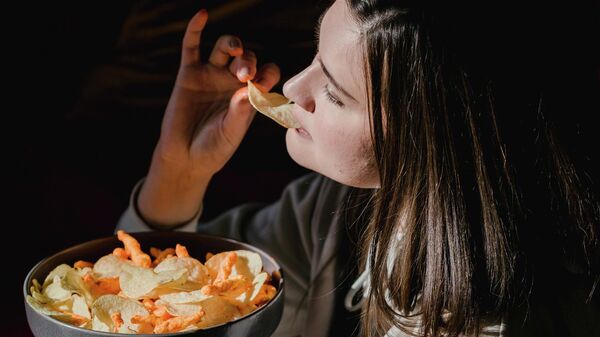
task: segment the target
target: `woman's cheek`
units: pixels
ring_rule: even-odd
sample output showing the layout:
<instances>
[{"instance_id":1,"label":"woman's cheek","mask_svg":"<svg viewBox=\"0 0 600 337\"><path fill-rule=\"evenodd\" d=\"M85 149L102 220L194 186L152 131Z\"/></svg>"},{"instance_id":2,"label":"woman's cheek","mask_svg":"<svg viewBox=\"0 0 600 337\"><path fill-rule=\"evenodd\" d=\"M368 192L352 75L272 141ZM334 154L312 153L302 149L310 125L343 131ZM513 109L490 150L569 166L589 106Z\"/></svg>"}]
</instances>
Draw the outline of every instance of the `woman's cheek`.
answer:
<instances>
[{"instance_id":1,"label":"woman's cheek","mask_svg":"<svg viewBox=\"0 0 600 337\"><path fill-rule=\"evenodd\" d=\"M319 129L315 141L321 154L322 159L328 161L334 160L337 167L341 164L340 161L344 161L345 158L349 156L354 157L359 141L361 135L356 132L352 132L360 130L353 129L350 125L333 120L326 120L321 123L314 124Z\"/></svg>"},{"instance_id":2,"label":"woman's cheek","mask_svg":"<svg viewBox=\"0 0 600 337\"><path fill-rule=\"evenodd\" d=\"M338 121L336 121L330 118L323 118L323 120L314 122L315 134L313 138L318 146L323 149L333 149L337 148L344 138L344 134L342 128L341 129L342 124Z\"/></svg>"}]
</instances>

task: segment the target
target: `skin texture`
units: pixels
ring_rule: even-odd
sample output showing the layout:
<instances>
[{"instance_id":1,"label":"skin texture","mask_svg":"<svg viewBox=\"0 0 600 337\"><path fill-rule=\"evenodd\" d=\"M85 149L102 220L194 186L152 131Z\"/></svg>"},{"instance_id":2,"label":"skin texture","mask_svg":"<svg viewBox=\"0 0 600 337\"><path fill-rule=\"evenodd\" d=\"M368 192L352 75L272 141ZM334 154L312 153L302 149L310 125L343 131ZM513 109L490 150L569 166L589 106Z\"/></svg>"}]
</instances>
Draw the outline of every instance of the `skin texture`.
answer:
<instances>
[{"instance_id":1,"label":"skin texture","mask_svg":"<svg viewBox=\"0 0 600 337\"><path fill-rule=\"evenodd\" d=\"M378 187L379 181L372 154L366 90L364 83L362 56L357 28L350 15L345 1L336 1L326 12L321 22L318 52L313 61L307 68L285 83L284 88L284 95L296 103L293 113L295 117L302 125L303 132L295 129L288 129L286 136L286 143L289 154L298 164L313 170L341 183L355 187L370 188ZM322 65L324 65L330 75L352 98L337 90L327 76ZM327 90L344 105L340 106L330 101L325 92Z\"/></svg>"}]
</instances>

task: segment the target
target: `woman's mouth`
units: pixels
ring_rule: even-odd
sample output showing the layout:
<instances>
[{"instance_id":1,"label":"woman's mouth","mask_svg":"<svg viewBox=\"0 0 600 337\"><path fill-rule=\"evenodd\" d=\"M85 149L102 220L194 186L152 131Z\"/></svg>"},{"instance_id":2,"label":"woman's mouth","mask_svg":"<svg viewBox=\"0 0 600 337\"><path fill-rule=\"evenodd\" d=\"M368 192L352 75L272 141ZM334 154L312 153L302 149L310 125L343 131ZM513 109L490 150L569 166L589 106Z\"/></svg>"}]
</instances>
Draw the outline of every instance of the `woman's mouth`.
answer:
<instances>
[{"instance_id":1,"label":"woman's mouth","mask_svg":"<svg viewBox=\"0 0 600 337\"><path fill-rule=\"evenodd\" d=\"M303 137L306 138L310 139L311 137L310 135L305 129L301 128L297 128L295 129L298 134Z\"/></svg>"}]
</instances>

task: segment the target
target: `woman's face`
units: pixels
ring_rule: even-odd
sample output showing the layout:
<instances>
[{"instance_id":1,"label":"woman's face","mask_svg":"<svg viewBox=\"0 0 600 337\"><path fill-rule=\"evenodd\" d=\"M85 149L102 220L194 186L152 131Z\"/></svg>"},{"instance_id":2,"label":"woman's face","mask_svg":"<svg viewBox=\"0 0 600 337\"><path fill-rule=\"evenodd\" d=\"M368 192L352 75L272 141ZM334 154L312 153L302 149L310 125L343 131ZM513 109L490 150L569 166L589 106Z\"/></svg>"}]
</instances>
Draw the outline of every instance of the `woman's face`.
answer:
<instances>
[{"instance_id":1,"label":"woman's face","mask_svg":"<svg viewBox=\"0 0 600 337\"><path fill-rule=\"evenodd\" d=\"M293 113L302 126L298 129L288 129L286 136L287 149L291 157L299 164L322 174L340 183L356 187L369 188L379 187L379 179L374 163L374 158L371 144L366 92L363 75L362 50L359 45L359 36L356 25L350 15L345 0L337 0L326 12L322 20L319 32L318 51L311 65L285 83L283 89L284 95L296 102Z\"/></svg>"}]
</instances>

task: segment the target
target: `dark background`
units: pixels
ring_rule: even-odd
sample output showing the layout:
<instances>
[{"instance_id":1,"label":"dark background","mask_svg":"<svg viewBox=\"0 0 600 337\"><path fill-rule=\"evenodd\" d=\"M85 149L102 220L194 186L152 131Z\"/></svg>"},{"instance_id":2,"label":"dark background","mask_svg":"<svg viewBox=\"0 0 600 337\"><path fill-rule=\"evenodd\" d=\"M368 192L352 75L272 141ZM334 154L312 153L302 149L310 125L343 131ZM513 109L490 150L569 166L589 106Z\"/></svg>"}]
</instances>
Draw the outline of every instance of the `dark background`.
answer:
<instances>
[{"instance_id":1,"label":"dark background","mask_svg":"<svg viewBox=\"0 0 600 337\"><path fill-rule=\"evenodd\" d=\"M43 258L75 244L112 234L116 223L127 206L131 188L147 171L153 149L158 137L161 119L171 90L179 62L180 42L188 21L200 7L209 9L209 22L203 34L202 51L206 59L219 35L232 34L241 37L246 47L257 52L259 63L276 62L282 70L282 81L273 89L281 93L281 84L309 64L315 52L313 32L316 21L327 0L126 0L96 1L76 1L14 2L4 9L2 50L3 60L3 150L4 208L0 271L0 310L3 314L0 336L31 336L25 319L21 287L27 271ZM307 171L294 163L286 153L283 128L260 114L256 118L239 150L225 168L215 176L206 195L202 219L208 219L235 205L250 201L273 202L286 184ZM598 182L597 116L588 113L579 124L577 141L570 144L585 160L594 181ZM556 48L566 55L571 51L569 44L599 27L596 21L589 29L556 40ZM577 5L569 3L564 14L556 17L556 24L565 26L576 21ZM600 79L596 46L592 55L582 55L585 60L594 59L596 81ZM583 12L586 19L599 16ZM572 118L574 114L564 114L565 120Z\"/></svg>"},{"instance_id":2,"label":"dark background","mask_svg":"<svg viewBox=\"0 0 600 337\"><path fill-rule=\"evenodd\" d=\"M241 37L246 47L256 52L260 64L274 61L282 69L282 80L273 90L280 92L282 83L309 64L315 52L314 25L323 7L318 0L231 0L177 1L119 0L115 1L83 1L24 3L22 8L4 11L15 20L5 28L9 46L4 53L9 59L4 65L10 77L6 78L4 116L6 187L5 236L2 251L10 252L9 266L2 269L4 289L0 295L1 311L9 313L2 327L7 336L31 336L25 319L21 289L27 271L41 259L72 245L96 238L111 235L120 216L127 206L131 188L147 171L154 146L158 138L160 123L179 64L180 42L188 20L201 8L208 8L210 17L202 41L203 59L207 58L217 38L226 33ZM241 147L224 169L213 178L206 196L202 219L208 219L237 204L251 201L274 202L289 181L307 172L290 159L285 148L285 130L262 115L257 115Z\"/></svg>"}]
</instances>

